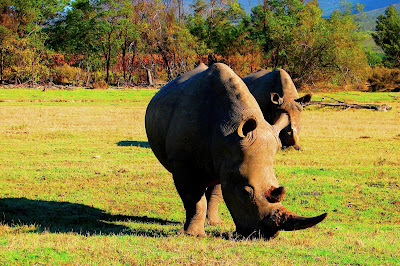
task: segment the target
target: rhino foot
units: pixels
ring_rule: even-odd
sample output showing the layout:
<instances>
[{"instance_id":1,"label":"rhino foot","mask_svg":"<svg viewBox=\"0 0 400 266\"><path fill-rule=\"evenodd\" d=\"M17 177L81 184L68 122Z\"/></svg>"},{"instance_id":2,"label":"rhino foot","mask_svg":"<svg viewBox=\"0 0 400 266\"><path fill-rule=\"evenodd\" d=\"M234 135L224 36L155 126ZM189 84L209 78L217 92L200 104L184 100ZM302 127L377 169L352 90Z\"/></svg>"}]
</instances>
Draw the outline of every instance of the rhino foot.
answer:
<instances>
[{"instance_id":1,"label":"rhino foot","mask_svg":"<svg viewBox=\"0 0 400 266\"><path fill-rule=\"evenodd\" d=\"M207 224L208 224L212 226L223 225L224 223L220 217L214 218L208 218L208 216L206 220Z\"/></svg>"},{"instance_id":2,"label":"rhino foot","mask_svg":"<svg viewBox=\"0 0 400 266\"><path fill-rule=\"evenodd\" d=\"M180 235L184 235L182 234L186 235L200 237L200 238L205 237L205 231L203 230L196 230L198 231L191 229L193 230L184 230L184 228L181 229L177 232L179 236Z\"/></svg>"}]
</instances>

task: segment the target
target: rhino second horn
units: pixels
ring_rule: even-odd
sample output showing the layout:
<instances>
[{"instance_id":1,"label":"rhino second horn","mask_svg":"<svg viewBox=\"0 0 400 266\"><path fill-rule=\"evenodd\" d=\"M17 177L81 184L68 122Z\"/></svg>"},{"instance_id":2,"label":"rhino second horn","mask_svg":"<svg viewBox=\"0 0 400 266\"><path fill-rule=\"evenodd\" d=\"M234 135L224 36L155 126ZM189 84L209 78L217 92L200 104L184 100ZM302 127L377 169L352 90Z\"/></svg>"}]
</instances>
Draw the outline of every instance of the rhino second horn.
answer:
<instances>
[{"instance_id":1,"label":"rhino second horn","mask_svg":"<svg viewBox=\"0 0 400 266\"><path fill-rule=\"evenodd\" d=\"M289 116L287 113L281 113L277 119L274 122L272 126L278 134L279 136L280 131L286 127L291 123Z\"/></svg>"},{"instance_id":2,"label":"rhino second horn","mask_svg":"<svg viewBox=\"0 0 400 266\"><path fill-rule=\"evenodd\" d=\"M299 216L282 207L274 212L274 219L279 228L279 230L290 231L305 229L313 226L319 223L325 219L327 215L327 213L325 213L321 215L313 217L305 217Z\"/></svg>"}]
</instances>

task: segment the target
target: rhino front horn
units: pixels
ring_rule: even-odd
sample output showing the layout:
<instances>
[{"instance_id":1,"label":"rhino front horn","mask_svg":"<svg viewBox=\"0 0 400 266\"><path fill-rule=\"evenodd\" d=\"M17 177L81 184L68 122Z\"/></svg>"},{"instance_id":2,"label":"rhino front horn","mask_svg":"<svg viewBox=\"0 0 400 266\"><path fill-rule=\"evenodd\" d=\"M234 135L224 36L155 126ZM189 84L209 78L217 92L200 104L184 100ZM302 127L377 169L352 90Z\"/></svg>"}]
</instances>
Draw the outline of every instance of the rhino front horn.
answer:
<instances>
[{"instance_id":1,"label":"rhino front horn","mask_svg":"<svg viewBox=\"0 0 400 266\"><path fill-rule=\"evenodd\" d=\"M295 214L286 209L287 208L282 207L275 212L274 217L275 215L275 220L278 226L279 226L279 230L289 231L305 229L313 226L319 223L325 219L327 215L327 213L314 217L306 217L298 216Z\"/></svg>"}]
</instances>

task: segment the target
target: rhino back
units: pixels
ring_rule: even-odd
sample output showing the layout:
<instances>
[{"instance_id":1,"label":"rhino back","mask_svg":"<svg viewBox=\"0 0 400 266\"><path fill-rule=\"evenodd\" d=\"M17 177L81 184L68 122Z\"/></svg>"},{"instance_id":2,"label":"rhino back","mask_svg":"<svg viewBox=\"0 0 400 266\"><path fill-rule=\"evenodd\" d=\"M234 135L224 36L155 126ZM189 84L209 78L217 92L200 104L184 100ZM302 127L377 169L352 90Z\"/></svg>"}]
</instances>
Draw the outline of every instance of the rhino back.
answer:
<instances>
[{"instance_id":1,"label":"rhino back","mask_svg":"<svg viewBox=\"0 0 400 266\"><path fill-rule=\"evenodd\" d=\"M219 150L223 150L224 140L218 144L216 139L220 140L232 133L242 119L243 109L253 109L257 104L255 100L239 77L228 67L223 64L215 64L209 68L181 82L172 82L163 87L154 97L149 104L146 114L146 129L150 145L160 162L171 172L173 171L171 162L176 160L191 162L193 166L206 172L205 174L215 177L217 163L215 145L220 146ZM258 108L258 115L262 115Z\"/></svg>"},{"instance_id":2,"label":"rhino back","mask_svg":"<svg viewBox=\"0 0 400 266\"><path fill-rule=\"evenodd\" d=\"M262 69L243 78L244 83L245 83L256 100L260 107L266 120L272 124L275 118L275 113L276 109L274 105L271 101L270 94L272 92L278 93L282 98L283 94L282 85L279 78L280 76L278 71L270 71Z\"/></svg>"},{"instance_id":3,"label":"rhino back","mask_svg":"<svg viewBox=\"0 0 400 266\"><path fill-rule=\"evenodd\" d=\"M279 68L272 71L270 71L263 69L249 75L243 78L244 83L247 85L250 91L255 97L258 102L260 101L264 102L266 101L270 103L270 99L269 94L272 92L278 93L282 97L289 99L294 99L298 98L298 94L293 82L288 73L284 70Z\"/></svg>"},{"instance_id":4,"label":"rhino back","mask_svg":"<svg viewBox=\"0 0 400 266\"><path fill-rule=\"evenodd\" d=\"M208 68L204 63L200 63L196 68L186 73L185 73L176 79L176 83L179 84L184 82L195 75L204 71Z\"/></svg>"},{"instance_id":5,"label":"rhino back","mask_svg":"<svg viewBox=\"0 0 400 266\"><path fill-rule=\"evenodd\" d=\"M287 99L293 100L299 98L299 96L296 88L293 82L293 81L289 75L285 70L281 69L276 69L279 71L280 75L281 83L282 88L283 96Z\"/></svg>"},{"instance_id":6,"label":"rhino back","mask_svg":"<svg viewBox=\"0 0 400 266\"><path fill-rule=\"evenodd\" d=\"M272 103L270 93L273 92L279 94L280 97L287 99L294 99L298 98L298 94L293 82L288 74L285 70L279 68L272 71L268 71L264 69L258 71L247 76L243 78L243 80L258 103L266 119L269 123L273 123L276 115L276 106Z\"/></svg>"},{"instance_id":7,"label":"rhino back","mask_svg":"<svg viewBox=\"0 0 400 266\"><path fill-rule=\"evenodd\" d=\"M204 71L207 67L200 66L191 71L179 77L162 87L151 100L147 108L145 119L146 131L149 143L153 151L164 167L171 171L171 167L168 163L168 158L166 148L166 141L168 132L173 119L177 116L176 111L181 109L180 105L185 102L189 101L186 98L192 93L191 88L185 85L185 81Z\"/></svg>"}]
</instances>

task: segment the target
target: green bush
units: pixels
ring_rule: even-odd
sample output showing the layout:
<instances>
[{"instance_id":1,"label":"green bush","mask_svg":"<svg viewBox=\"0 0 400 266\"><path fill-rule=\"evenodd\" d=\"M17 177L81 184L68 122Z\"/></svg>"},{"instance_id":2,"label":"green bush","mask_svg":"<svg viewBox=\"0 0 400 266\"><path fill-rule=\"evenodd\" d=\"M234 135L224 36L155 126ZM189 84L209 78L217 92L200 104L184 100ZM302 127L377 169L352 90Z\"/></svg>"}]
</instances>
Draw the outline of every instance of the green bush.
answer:
<instances>
[{"instance_id":1,"label":"green bush","mask_svg":"<svg viewBox=\"0 0 400 266\"><path fill-rule=\"evenodd\" d=\"M378 66L382 64L384 58L384 54L382 53L377 52L373 50L369 47L370 48L365 49L365 53L367 58L368 64L371 66Z\"/></svg>"}]
</instances>

